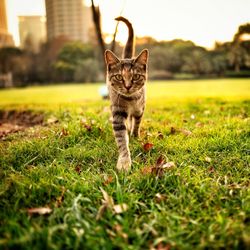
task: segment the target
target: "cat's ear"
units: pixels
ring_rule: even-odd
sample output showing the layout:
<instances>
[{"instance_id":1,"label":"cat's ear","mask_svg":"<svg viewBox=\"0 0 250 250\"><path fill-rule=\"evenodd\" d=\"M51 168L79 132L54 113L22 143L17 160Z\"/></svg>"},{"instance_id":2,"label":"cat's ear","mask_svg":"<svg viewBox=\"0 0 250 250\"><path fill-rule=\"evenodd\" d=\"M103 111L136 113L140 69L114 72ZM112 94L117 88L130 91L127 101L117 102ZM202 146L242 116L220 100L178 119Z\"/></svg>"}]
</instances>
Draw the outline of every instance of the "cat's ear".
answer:
<instances>
[{"instance_id":1,"label":"cat's ear","mask_svg":"<svg viewBox=\"0 0 250 250\"><path fill-rule=\"evenodd\" d=\"M142 50L140 54L139 54L135 60L135 62L146 65L148 62L148 56L149 54L148 49L143 49L145 50Z\"/></svg>"},{"instance_id":2,"label":"cat's ear","mask_svg":"<svg viewBox=\"0 0 250 250\"><path fill-rule=\"evenodd\" d=\"M112 52L110 50L106 50L104 55L105 59L105 61L108 67L111 63L112 64L119 63L120 61L116 55Z\"/></svg>"}]
</instances>

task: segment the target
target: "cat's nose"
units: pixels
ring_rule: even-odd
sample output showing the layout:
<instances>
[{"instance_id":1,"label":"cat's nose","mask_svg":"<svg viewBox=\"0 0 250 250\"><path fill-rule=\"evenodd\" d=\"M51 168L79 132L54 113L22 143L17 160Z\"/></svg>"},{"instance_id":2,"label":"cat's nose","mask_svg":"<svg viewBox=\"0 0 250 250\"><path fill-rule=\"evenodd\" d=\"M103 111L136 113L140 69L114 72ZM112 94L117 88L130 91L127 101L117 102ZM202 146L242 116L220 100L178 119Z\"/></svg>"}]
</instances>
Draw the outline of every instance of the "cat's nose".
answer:
<instances>
[{"instance_id":1,"label":"cat's nose","mask_svg":"<svg viewBox=\"0 0 250 250\"><path fill-rule=\"evenodd\" d=\"M133 86L131 85L125 85L125 88L128 90Z\"/></svg>"}]
</instances>

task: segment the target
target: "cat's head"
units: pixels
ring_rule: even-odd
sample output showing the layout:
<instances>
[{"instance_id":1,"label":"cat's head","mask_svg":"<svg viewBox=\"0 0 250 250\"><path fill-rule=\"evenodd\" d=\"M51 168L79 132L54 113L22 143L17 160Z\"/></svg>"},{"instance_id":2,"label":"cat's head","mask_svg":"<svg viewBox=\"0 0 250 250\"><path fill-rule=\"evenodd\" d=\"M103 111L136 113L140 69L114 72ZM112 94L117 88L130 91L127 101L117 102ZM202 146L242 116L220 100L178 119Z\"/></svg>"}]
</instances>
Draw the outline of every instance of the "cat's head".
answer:
<instances>
[{"instance_id":1,"label":"cat's head","mask_svg":"<svg viewBox=\"0 0 250 250\"><path fill-rule=\"evenodd\" d=\"M132 95L138 91L143 87L146 82L147 78L148 50L144 49L136 58L128 59L119 59L114 53L109 50L106 50L105 55L105 59L107 67L107 75L108 83L114 90L120 94L127 96Z\"/></svg>"}]
</instances>

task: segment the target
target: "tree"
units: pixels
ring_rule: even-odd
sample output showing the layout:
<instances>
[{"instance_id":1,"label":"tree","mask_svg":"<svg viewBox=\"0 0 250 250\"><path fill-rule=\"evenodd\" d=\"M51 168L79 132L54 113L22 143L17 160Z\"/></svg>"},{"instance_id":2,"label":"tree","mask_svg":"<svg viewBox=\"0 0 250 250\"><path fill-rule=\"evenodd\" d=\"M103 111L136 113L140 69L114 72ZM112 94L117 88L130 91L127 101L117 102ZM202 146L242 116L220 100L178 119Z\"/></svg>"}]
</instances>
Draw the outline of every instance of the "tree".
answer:
<instances>
[{"instance_id":1,"label":"tree","mask_svg":"<svg viewBox=\"0 0 250 250\"><path fill-rule=\"evenodd\" d=\"M80 42L70 42L65 45L61 50L54 65L56 69L60 74L61 80L66 81L75 81L73 80L80 81L81 79L86 82L89 78L92 82L94 80L93 75L93 70L97 71L96 75L98 72L96 65L99 63L95 59L95 54L94 50L92 46L88 44L84 44ZM93 68L90 67L92 63Z\"/></svg>"},{"instance_id":2,"label":"tree","mask_svg":"<svg viewBox=\"0 0 250 250\"><path fill-rule=\"evenodd\" d=\"M245 23L247 24L240 25L238 29L238 30L234 36L233 43L232 41L232 46L231 50L229 54L229 59L231 63L234 67L235 72L239 72L240 70L240 68L247 58L248 61L249 55L247 57L246 55L248 51L242 46L241 37L245 34L250 34L250 23Z\"/></svg>"}]
</instances>

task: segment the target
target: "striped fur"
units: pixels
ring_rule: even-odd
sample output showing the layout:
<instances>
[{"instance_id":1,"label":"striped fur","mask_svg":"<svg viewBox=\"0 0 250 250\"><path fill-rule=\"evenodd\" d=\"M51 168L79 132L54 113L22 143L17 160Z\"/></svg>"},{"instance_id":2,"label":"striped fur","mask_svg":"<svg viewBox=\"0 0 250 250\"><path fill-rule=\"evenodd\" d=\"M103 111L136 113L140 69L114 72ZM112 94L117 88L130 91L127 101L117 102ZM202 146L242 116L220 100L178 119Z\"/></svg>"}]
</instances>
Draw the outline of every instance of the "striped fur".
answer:
<instances>
[{"instance_id":1,"label":"striped fur","mask_svg":"<svg viewBox=\"0 0 250 250\"><path fill-rule=\"evenodd\" d=\"M117 163L117 169L128 171L131 166L131 158L129 148L129 133L135 137L139 136L140 123L144 112L145 102L145 85L147 78L148 49L144 49L137 57L133 57L134 43L134 34L132 25L128 20L122 17L115 19L124 22L127 26L129 30L129 34L127 43L125 47L122 59L118 58L115 54L108 50L105 53L105 59L107 67L107 83L111 104L111 108L113 120L112 124L115 137L118 148L119 155Z\"/></svg>"}]
</instances>

